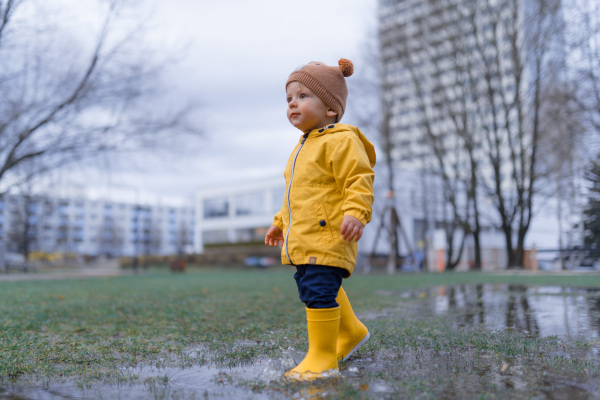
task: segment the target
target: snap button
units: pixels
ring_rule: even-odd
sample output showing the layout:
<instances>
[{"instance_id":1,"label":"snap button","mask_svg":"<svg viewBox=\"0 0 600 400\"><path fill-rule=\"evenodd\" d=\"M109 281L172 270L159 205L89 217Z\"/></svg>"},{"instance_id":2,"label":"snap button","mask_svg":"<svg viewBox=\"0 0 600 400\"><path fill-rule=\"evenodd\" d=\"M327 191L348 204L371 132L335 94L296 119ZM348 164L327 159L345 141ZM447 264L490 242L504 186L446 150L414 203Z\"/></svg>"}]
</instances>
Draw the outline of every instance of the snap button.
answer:
<instances>
[{"instance_id":1,"label":"snap button","mask_svg":"<svg viewBox=\"0 0 600 400\"><path fill-rule=\"evenodd\" d=\"M324 220L320 220L319 223L321 227L325 227L326 225L326 221Z\"/></svg>"},{"instance_id":2,"label":"snap button","mask_svg":"<svg viewBox=\"0 0 600 400\"><path fill-rule=\"evenodd\" d=\"M321 133L325 130L322 128L323 129L319 129L318 132Z\"/></svg>"},{"instance_id":3,"label":"snap button","mask_svg":"<svg viewBox=\"0 0 600 400\"><path fill-rule=\"evenodd\" d=\"M334 125L328 125L330 126L326 127L330 129L334 127Z\"/></svg>"}]
</instances>

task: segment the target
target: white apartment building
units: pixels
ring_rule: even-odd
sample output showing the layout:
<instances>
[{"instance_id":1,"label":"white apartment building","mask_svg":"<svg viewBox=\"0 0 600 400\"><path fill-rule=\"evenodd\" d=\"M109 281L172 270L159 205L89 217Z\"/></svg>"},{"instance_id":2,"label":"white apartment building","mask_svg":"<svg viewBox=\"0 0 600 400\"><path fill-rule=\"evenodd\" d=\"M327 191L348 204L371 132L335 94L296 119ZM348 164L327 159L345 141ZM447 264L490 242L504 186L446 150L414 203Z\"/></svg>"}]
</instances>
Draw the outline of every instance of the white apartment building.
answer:
<instances>
[{"instance_id":1,"label":"white apartment building","mask_svg":"<svg viewBox=\"0 0 600 400\"><path fill-rule=\"evenodd\" d=\"M381 103L393 145L393 157L397 167L415 171L434 171L447 177L450 183L468 185L472 165L476 165L480 205L488 208L495 199L488 194L497 182L506 199L516 190L517 177L531 177L526 161L531 159L534 117L532 85L536 78L550 83L564 60L559 31L543 30L549 24L560 24L562 11L559 1L545 0L544 18L538 7L542 2L535 0L512 1L496 0L482 2L467 0L420 1L416 0L378 0L378 12L381 72ZM534 238L540 215L548 213L535 198L533 210L536 214L527 238ZM546 38L546 43L557 43L547 47L544 58L539 58L543 71L536 75L535 62L540 53L538 37ZM499 214L492 211L482 220L491 225L500 225ZM538 246L557 247L558 240L547 238L543 240L534 239ZM550 147L549 132L542 131L537 143ZM552 237L557 238L556 228L551 226ZM538 179L537 186L548 183ZM512 164L513 155L518 161Z\"/></svg>"},{"instance_id":2,"label":"white apartment building","mask_svg":"<svg viewBox=\"0 0 600 400\"><path fill-rule=\"evenodd\" d=\"M106 200L95 200L84 198L57 198L42 196L5 195L0 201L0 231L6 252L21 253L38 251L50 253L59 252L90 256L117 256L166 255L181 252L193 252L195 225L195 213L192 207L188 207L153 204L137 204Z\"/></svg>"},{"instance_id":3,"label":"white apartment building","mask_svg":"<svg viewBox=\"0 0 600 400\"><path fill-rule=\"evenodd\" d=\"M529 84L534 66L533 46L538 27L528 27L529 23L543 24L535 18L537 0L510 1L496 0L485 2L457 0L422 1L418 0L378 0L378 13L381 71L381 93L383 106L390 117L389 126L395 145L395 159L401 163L402 168L425 168L435 165L432 148L432 140L436 140L450 155L446 154L444 159L452 161L451 150L463 147L461 134L468 135L476 151L484 151L491 145L483 138L485 129L498 130L499 140L504 141L517 124L528 124L527 115L519 117L516 110L510 106L514 100L526 104L532 101ZM559 65L565 55L557 46L548 49L544 67ZM560 20L559 0L545 0L546 10L556 7L554 23ZM510 155L507 151L500 156L508 160ZM520 110L528 115L526 106ZM553 79L550 75L541 79Z\"/></svg>"},{"instance_id":4,"label":"white apartment building","mask_svg":"<svg viewBox=\"0 0 600 400\"><path fill-rule=\"evenodd\" d=\"M264 238L268 228L272 224L274 215L279 211L285 199L286 190L284 176L276 176L242 183L228 184L196 191L196 221L195 248L201 252L206 245L228 243L264 243ZM419 186L422 182L415 174L406 171L398 175L398 183L402 189L396 200L403 212L402 220L411 246L403 245L402 249L405 254L414 247L417 242L425 237L425 214L427 210L422 207L428 204L421 195L423 188ZM387 245L383 237L375 242L376 234L385 204L385 189L379 187L376 179L376 194L372 221L367 227L359 244L359 252L365 255L373 253L387 253ZM431 194L432 188L427 189Z\"/></svg>"},{"instance_id":5,"label":"white apartment building","mask_svg":"<svg viewBox=\"0 0 600 400\"><path fill-rule=\"evenodd\" d=\"M416 0L380 0L378 9L380 52L382 71L382 101L389 109L390 116L389 126L396 149L395 159L399 160L405 168L421 168L431 155L422 123L422 106L432 109L436 88L431 87L432 79L421 79L425 76L435 77L441 80L440 72L433 69L431 61L435 57L435 64L441 67L449 60L453 49L445 45L444 39L456 33L456 28L460 23L457 15L450 12L449 1L432 2Z\"/></svg>"},{"instance_id":6,"label":"white apartment building","mask_svg":"<svg viewBox=\"0 0 600 400\"><path fill-rule=\"evenodd\" d=\"M197 191L195 203L196 215L196 228L194 248L201 253L206 245L221 243L250 243L263 241L268 228L273 221L273 217L280 209L284 199L285 191L285 181L282 175L275 177L270 177L254 181L229 184Z\"/></svg>"},{"instance_id":7,"label":"white apartment building","mask_svg":"<svg viewBox=\"0 0 600 400\"><path fill-rule=\"evenodd\" d=\"M27 237L28 252L69 253L85 256L120 256L167 255L180 253L202 253L207 245L230 243L263 243L266 232L285 197L285 182L283 175L198 190L193 204L188 207L156 204L137 204L96 199L72 198L30 197L7 195L0 199L0 232L7 253L24 253L23 244ZM393 201L400 216L403 235L400 239L400 251L402 257L413 257L415 252L447 250L440 227L443 220L443 200L439 181L434 176L424 176L419 171L397 170L396 175L397 192ZM390 251L386 231L387 227L380 225L389 201L380 166L376 166L375 195L372 220L367 226L359 243L359 254L362 259L372 254L385 255ZM539 213L541 224L533 223L529 243L535 243L539 247L553 247L556 243L555 224L548 227L553 218L552 211ZM485 250L502 254L503 244L498 232L488 226L481 232ZM489 256L489 268L499 268L501 263ZM469 244L465 253L465 266L469 256Z\"/></svg>"}]
</instances>

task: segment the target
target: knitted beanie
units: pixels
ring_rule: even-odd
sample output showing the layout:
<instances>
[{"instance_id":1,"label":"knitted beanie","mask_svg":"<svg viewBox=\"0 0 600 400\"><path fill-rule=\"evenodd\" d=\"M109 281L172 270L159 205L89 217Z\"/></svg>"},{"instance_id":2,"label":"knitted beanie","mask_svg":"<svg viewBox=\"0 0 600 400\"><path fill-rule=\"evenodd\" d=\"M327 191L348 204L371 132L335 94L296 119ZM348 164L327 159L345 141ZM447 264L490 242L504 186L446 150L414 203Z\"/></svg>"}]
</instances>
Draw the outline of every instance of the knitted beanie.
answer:
<instances>
[{"instance_id":1,"label":"knitted beanie","mask_svg":"<svg viewBox=\"0 0 600 400\"><path fill-rule=\"evenodd\" d=\"M311 62L291 73L286 83L286 88L292 81L297 81L303 84L324 102L329 108L338 113L337 118L339 122L344 114L348 92L345 79L353 74L353 63L347 59L341 58L338 62L338 66L328 66L321 62Z\"/></svg>"}]
</instances>

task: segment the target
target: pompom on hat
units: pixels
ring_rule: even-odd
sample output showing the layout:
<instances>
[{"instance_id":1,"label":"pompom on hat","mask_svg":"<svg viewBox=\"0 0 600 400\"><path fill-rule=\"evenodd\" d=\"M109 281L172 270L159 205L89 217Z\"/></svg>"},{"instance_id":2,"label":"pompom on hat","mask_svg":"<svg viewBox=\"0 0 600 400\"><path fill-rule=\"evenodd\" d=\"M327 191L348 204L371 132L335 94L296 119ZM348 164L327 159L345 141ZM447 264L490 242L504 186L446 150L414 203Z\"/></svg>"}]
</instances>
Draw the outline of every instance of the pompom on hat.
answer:
<instances>
[{"instance_id":1,"label":"pompom on hat","mask_svg":"<svg viewBox=\"0 0 600 400\"><path fill-rule=\"evenodd\" d=\"M329 108L338 113L337 121L340 121L344 113L348 94L345 78L351 76L354 71L353 63L347 59L341 58L338 62L338 66L328 66L321 62L311 62L297 69L291 73L286 83L286 88L292 82L297 81L303 84L324 102Z\"/></svg>"}]
</instances>

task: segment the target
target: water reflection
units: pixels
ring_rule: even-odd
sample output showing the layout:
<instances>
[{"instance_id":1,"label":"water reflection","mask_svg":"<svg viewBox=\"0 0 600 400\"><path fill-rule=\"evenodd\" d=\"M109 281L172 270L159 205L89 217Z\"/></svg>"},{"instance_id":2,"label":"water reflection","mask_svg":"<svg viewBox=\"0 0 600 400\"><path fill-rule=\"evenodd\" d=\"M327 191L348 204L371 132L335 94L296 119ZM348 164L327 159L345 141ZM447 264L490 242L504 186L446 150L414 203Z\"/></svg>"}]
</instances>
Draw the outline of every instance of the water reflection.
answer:
<instances>
[{"instance_id":1,"label":"water reflection","mask_svg":"<svg viewBox=\"0 0 600 400\"><path fill-rule=\"evenodd\" d=\"M556 336L578 340L597 340L600 336L600 289L546 286L536 287L515 284L501 285L480 285L463 285L437 288L434 292L433 310L438 315L452 315L452 324L457 327L483 326L491 330L510 329L538 337Z\"/></svg>"}]
</instances>

